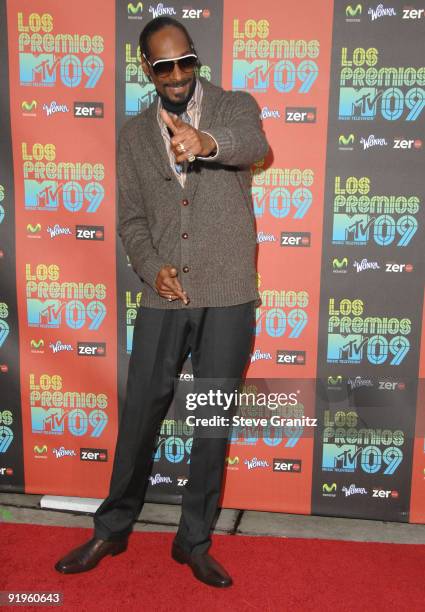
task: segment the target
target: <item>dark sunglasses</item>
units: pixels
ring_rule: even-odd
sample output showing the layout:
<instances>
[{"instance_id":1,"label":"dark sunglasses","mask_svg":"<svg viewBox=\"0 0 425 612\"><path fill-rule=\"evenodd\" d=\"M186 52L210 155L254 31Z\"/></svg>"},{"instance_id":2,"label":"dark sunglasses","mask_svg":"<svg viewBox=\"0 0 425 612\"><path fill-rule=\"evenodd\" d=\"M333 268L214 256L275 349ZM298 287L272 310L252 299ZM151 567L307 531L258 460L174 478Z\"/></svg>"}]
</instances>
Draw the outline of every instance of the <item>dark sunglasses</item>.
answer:
<instances>
[{"instance_id":1,"label":"dark sunglasses","mask_svg":"<svg viewBox=\"0 0 425 612\"><path fill-rule=\"evenodd\" d=\"M155 60L152 64L143 53L143 57L150 66L155 75L159 77L165 77L170 75L174 70L175 64L178 64L179 68L182 72L189 72L193 71L198 61L197 54L191 53L175 58Z\"/></svg>"}]
</instances>

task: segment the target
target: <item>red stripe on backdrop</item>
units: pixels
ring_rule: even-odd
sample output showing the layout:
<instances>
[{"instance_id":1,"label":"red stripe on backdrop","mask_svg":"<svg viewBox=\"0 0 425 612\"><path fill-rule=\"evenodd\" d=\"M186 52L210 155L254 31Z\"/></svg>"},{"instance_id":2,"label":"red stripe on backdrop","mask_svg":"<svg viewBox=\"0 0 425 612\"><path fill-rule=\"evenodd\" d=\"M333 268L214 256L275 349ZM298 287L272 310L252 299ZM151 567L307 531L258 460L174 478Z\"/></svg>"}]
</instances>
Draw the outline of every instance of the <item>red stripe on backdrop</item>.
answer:
<instances>
[{"instance_id":1,"label":"red stripe on backdrop","mask_svg":"<svg viewBox=\"0 0 425 612\"><path fill-rule=\"evenodd\" d=\"M77 1L63 6L50 0L33 1L29 10L27 2L13 0L8 2L11 114L16 192L16 259L21 368L21 384L26 492L62 494L101 497L105 495L112 463L117 423L115 245L115 17L114 3Z\"/></svg>"},{"instance_id":2,"label":"red stripe on backdrop","mask_svg":"<svg viewBox=\"0 0 425 612\"><path fill-rule=\"evenodd\" d=\"M251 0L242 2L224 2L223 81L225 88L245 89L254 95L263 113L263 125L272 151L261 168L267 172L254 172L253 181L254 208L257 212L258 231L263 233L259 250L260 290L263 296L257 346L262 353L271 353L272 360L260 359L254 362L249 372L249 376L315 377L316 373L319 292L329 85L333 6L332 1L320 2L286 3L283 12L280 4L269 3L265 6ZM307 351L305 365L287 366L277 363L276 351L281 349ZM300 241L291 232L310 234L310 246L291 246L291 244L308 245L309 236L302 236ZM276 307L284 313L270 315L269 310ZM306 19L309 5L316 18ZM281 232L289 233L281 248ZM277 291L280 295L273 297L262 292ZM292 321L289 315L293 309L303 311L293 314ZM266 240L271 235L275 240Z\"/></svg>"},{"instance_id":3,"label":"red stripe on backdrop","mask_svg":"<svg viewBox=\"0 0 425 612\"><path fill-rule=\"evenodd\" d=\"M258 270L262 305L257 311L257 338L248 377L310 379L299 400L305 416L314 416L314 381L316 374L321 255L331 46L332 35L333 1L286 3L283 10L280 4L224 0L223 85L226 89L245 90L253 94L259 105L271 151L267 158L253 167L253 203L256 214L259 246ZM280 438L250 442L246 432L231 446L227 468L223 502L225 506L310 513L313 430L305 428L300 439L295 431L285 430ZM260 461L258 467L253 467L253 459ZM269 464L267 469L261 469L261 462ZM294 381L294 392L299 384Z\"/></svg>"},{"instance_id":4,"label":"red stripe on backdrop","mask_svg":"<svg viewBox=\"0 0 425 612\"><path fill-rule=\"evenodd\" d=\"M421 349L419 367L419 378L418 383L416 419L412 469L411 491L409 521L412 523L425 523L425 415L425 293L424 295L422 322L422 335L420 345Z\"/></svg>"}]
</instances>

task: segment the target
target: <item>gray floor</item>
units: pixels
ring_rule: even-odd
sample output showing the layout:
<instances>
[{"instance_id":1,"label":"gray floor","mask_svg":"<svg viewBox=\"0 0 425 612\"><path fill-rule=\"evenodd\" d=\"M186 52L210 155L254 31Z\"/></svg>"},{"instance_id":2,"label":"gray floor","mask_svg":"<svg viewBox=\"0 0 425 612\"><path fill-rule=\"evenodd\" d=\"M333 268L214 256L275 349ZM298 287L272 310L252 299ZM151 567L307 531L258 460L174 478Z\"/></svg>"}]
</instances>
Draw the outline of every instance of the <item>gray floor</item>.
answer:
<instances>
[{"instance_id":1,"label":"gray floor","mask_svg":"<svg viewBox=\"0 0 425 612\"><path fill-rule=\"evenodd\" d=\"M277 513L246 511L223 509L216 524L215 533L221 534L288 537L315 538L345 540L425 544L425 525L420 525L368 520L312 516ZM85 513L40 509L40 495L0 493L0 522L25 523L71 527L82 527L93 528L92 515ZM180 506L146 503L135 527L135 531L164 531L175 532L180 514Z\"/></svg>"}]
</instances>

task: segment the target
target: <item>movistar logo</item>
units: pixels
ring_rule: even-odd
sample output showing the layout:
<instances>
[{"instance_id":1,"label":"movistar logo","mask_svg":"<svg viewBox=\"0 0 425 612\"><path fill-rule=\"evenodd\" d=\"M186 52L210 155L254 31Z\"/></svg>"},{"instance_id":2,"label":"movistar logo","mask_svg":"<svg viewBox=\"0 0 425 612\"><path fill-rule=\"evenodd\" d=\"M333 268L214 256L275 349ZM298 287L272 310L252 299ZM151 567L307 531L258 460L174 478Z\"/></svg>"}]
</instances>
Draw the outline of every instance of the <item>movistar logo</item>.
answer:
<instances>
[{"instance_id":1,"label":"movistar logo","mask_svg":"<svg viewBox=\"0 0 425 612\"><path fill-rule=\"evenodd\" d=\"M34 445L34 452L38 454L48 453L47 452L47 445L43 445L42 447L36 445L35 447Z\"/></svg>"},{"instance_id":2,"label":"movistar logo","mask_svg":"<svg viewBox=\"0 0 425 612\"><path fill-rule=\"evenodd\" d=\"M362 13L362 6L359 2L353 9L352 5L347 5L346 10L346 16L351 17L353 17L359 15L359 17Z\"/></svg>"},{"instance_id":3,"label":"movistar logo","mask_svg":"<svg viewBox=\"0 0 425 612\"><path fill-rule=\"evenodd\" d=\"M339 260L338 258L334 258L332 263L333 269L340 269L347 268L348 264L348 258L346 257L342 258L344 259Z\"/></svg>"},{"instance_id":4,"label":"movistar logo","mask_svg":"<svg viewBox=\"0 0 425 612\"><path fill-rule=\"evenodd\" d=\"M230 457L226 457L225 461L230 465L238 465L239 463L239 457L237 456L232 458Z\"/></svg>"},{"instance_id":5,"label":"movistar logo","mask_svg":"<svg viewBox=\"0 0 425 612\"><path fill-rule=\"evenodd\" d=\"M329 376L327 380L329 385L340 385L342 382L342 376L340 375L336 376Z\"/></svg>"},{"instance_id":6,"label":"movistar logo","mask_svg":"<svg viewBox=\"0 0 425 612\"><path fill-rule=\"evenodd\" d=\"M36 348L36 349L44 347L44 341L45 340L41 339L37 341L35 340L31 340L30 344L32 348Z\"/></svg>"},{"instance_id":7,"label":"movistar logo","mask_svg":"<svg viewBox=\"0 0 425 612\"><path fill-rule=\"evenodd\" d=\"M36 233L40 232L41 228L41 224L39 223L35 224L37 225L27 224L27 231L29 231L31 233Z\"/></svg>"},{"instance_id":8,"label":"movistar logo","mask_svg":"<svg viewBox=\"0 0 425 612\"><path fill-rule=\"evenodd\" d=\"M351 134L347 137L344 135L340 135L339 138L339 144L345 146L349 145L354 143L354 136L355 135Z\"/></svg>"},{"instance_id":9,"label":"movistar logo","mask_svg":"<svg viewBox=\"0 0 425 612\"><path fill-rule=\"evenodd\" d=\"M134 15L142 13L143 9L143 5L141 1L136 4L129 2L127 6L127 10L128 14L130 14Z\"/></svg>"},{"instance_id":10,"label":"movistar logo","mask_svg":"<svg viewBox=\"0 0 425 612\"><path fill-rule=\"evenodd\" d=\"M37 102L34 100L30 101L32 102L23 101L21 105L22 110L25 111L31 111L36 109L37 107Z\"/></svg>"},{"instance_id":11,"label":"movistar logo","mask_svg":"<svg viewBox=\"0 0 425 612\"><path fill-rule=\"evenodd\" d=\"M327 493L331 493L336 491L337 489L337 485L336 483L332 483L332 485L328 485L327 483L324 483L322 487L322 491Z\"/></svg>"}]
</instances>

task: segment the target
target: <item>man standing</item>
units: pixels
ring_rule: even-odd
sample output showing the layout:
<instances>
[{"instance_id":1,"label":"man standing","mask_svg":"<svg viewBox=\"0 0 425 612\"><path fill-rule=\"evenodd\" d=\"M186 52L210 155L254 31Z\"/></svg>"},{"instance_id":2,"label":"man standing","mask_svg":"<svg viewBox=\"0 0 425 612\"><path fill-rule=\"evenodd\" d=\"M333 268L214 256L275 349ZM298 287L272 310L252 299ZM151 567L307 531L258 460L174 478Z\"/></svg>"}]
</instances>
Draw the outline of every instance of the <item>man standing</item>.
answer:
<instances>
[{"instance_id":1,"label":"man standing","mask_svg":"<svg viewBox=\"0 0 425 612\"><path fill-rule=\"evenodd\" d=\"M63 573L83 572L94 568L104 556L118 554L126 549L128 537L141 510L151 468L155 437L172 401L175 379L189 351L195 379L229 381L220 388L234 389L234 381L242 378L252 347L256 304L259 300L256 272L256 230L250 190L250 165L267 154L268 146L261 128L258 105L248 93L226 91L197 76L195 70L199 63L192 40L182 24L168 17L160 17L148 23L139 37L143 70L156 88L157 100L146 110L126 123L120 133L118 157L119 211L118 231L133 268L143 282L142 300L136 317L128 375L126 401L120 422L109 494L94 515L94 537L56 563L56 569ZM212 586L224 587L232 585L232 579L220 564L209 554L211 526L216 512L221 488L227 442L227 437L204 438L195 430L192 445L189 478L183 494L181 519L172 549L172 556L177 562L189 564L196 578Z\"/></svg>"}]
</instances>

